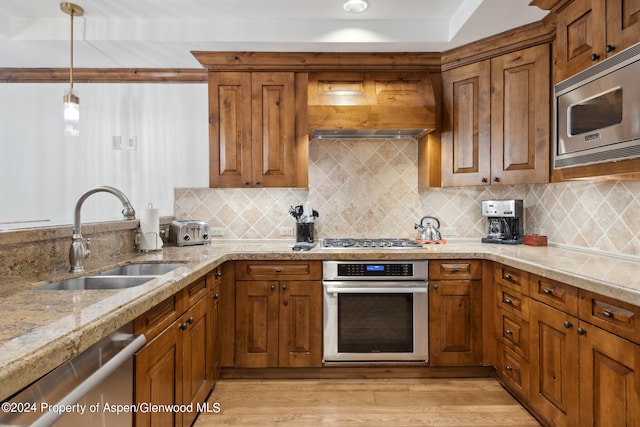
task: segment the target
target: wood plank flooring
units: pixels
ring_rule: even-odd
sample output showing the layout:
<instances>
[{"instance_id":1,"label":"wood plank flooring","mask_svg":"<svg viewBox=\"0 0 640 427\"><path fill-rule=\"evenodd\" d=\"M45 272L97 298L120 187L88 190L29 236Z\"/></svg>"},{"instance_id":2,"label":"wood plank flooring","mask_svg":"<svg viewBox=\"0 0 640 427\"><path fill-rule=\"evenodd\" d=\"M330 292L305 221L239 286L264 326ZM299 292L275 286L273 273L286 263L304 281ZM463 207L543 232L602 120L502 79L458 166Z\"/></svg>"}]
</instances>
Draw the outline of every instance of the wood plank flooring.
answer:
<instances>
[{"instance_id":1,"label":"wood plank flooring","mask_svg":"<svg viewBox=\"0 0 640 427\"><path fill-rule=\"evenodd\" d=\"M327 425L358 426L539 426L536 420L523 408L493 378L461 379L428 379L386 379L364 380L359 379L285 380L219 380L209 400L209 406L219 405L220 413L200 414L194 425L200 427L216 425L265 426L277 424L301 426Z\"/></svg>"}]
</instances>

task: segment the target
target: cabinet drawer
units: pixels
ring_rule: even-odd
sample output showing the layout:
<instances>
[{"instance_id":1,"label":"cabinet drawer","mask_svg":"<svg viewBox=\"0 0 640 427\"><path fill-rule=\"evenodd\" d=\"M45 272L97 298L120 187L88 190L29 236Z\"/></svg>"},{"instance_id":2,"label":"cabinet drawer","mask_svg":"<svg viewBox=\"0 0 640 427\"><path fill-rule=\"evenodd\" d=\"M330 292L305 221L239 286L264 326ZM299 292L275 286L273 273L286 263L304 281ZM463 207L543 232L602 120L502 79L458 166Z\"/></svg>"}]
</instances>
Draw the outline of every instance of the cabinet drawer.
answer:
<instances>
[{"instance_id":1,"label":"cabinet drawer","mask_svg":"<svg viewBox=\"0 0 640 427\"><path fill-rule=\"evenodd\" d=\"M508 288L513 289L525 295L529 296L529 273L500 264L495 264L494 275L494 279L495 283L503 285Z\"/></svg>"},{"instance_id":2,"label":"cabinet drawer","mask_svg":"<svg viewBox=\"0 0 640 427\"><path fill-rule=\"evenodd\" d=\"M184 308L185 310L194 305L198 300L207 295L209 291L209 287L205 277L200 278L202 279L197 280L188 286L183 290L185 299L187 304Z\"/></svg>"},{"instance_id":3,"label":"cabinet drawer","mask_svg":"<svg viewBox=\"0 0 640 427\"><path fill-rule=\"evenodd\" d=\"M524 320L529 321L529 298L518 292L500 285L498 285L496 289L497 295L497 303L498 307L510 313L514 314Z\"/></svg>"},{"instance_id":4,"label":"cabinet drawer","mask_svg":"<svg viewBox=\"0 0 640 427\"><path fill-rule=\"evenodd\" d=\"M603 329L639 344L640 344L640 307L611 298L583 290L579 291L579 318L600 327Z\"/></svg>"},{"instance_id":5,"label":"cabinet drawer","mask_svg":"<svg viewBox=\"0 0 640 427\"><path fill-rule=\"evenodd\" d=\"M522 397L527 402L529 398L530 365L527 361L504 345L500 343L498 344L497 367L497 374L504 384L515 393Z\"/></svg>"},{"instance_id":6,"label":"cabinet drawer","mask_svg":"<svg viewBox=\"0 0 640 427\"><path fill-rule=\"evenodd\" d=\"M178 318L181 313L180 306L180 292L166 299L145 313L137 317L134 321L134 329L136 334L144 334L148 342L169 326L173 322Z\"/></svg>"},{"instance_id":7,"label":"cabinet drawer","mask_svg":"<svg viewBox=\"0 0 640 427\"><path fill-rule=\"evenodd\" d=\"M479 260L448 260L444 261L429 261L429 280L468 280L481 279L482 275L482 262Z\"/></svg>"},{"instance_id":8,"label":"cabinet drawer","mask_svg":"<svg viewBox=\"0 0 640 427\"><path fill-rule=\"evenodd\" d=\"M499 340L521 356L528 360L529 356L529 323L514 315L499 309L498 314L499 318L497 334Z\"/></svg>"},{"instance_id":9,"label":"cabinet drawer","mask_svg":"<svg viewBox=\"0 0 640 427\"><path fill-rule=\"evenodd\" d=\"M530 275L530 296L535 299L574 316L578 316L578 290L573 286L535 275Z\"/></svg>"},{"instance_id":10,"label":"cabinet drawer","mask_svg":"<svg viewBox=\"0 0 640 427\"><path fill-rule=\"evenodd\" d=\"M285 261L281 262L273 261L241 261L236 263L236 280L321 280L321 265L319 261Z\"/></svg>"}]
</instances>

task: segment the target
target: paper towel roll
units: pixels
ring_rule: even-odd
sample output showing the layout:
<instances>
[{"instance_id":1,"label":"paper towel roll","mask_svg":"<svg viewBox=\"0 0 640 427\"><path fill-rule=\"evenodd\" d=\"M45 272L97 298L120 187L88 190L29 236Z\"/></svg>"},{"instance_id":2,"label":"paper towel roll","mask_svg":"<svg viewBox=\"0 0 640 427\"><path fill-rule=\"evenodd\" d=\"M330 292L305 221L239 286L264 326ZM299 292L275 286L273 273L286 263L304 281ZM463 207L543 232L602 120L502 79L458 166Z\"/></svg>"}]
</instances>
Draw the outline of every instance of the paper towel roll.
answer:
<instances>
[{"instance_id":1,"label":"paper towel roll","mask_svg":"<svg viewBox=\"0 0 640 427\"><path fill-rule=\"evenodd\" d=\"M150 203L148 208L142 210L140 214L140 228L141 232L140 245L140 250L156 250L162 248L162 240L160 237L160 233L159 208L153 208Z\"/></svg>"}]
</instances>

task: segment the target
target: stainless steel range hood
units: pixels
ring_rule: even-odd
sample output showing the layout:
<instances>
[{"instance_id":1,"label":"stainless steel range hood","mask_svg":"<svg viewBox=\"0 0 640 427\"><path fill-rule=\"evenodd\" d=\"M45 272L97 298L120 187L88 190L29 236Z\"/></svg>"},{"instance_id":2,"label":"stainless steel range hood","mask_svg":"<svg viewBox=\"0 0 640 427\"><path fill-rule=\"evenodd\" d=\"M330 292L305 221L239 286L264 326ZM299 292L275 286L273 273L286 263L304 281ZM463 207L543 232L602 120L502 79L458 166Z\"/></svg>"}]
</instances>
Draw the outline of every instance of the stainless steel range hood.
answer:
<instances>
[{"instance_id":1,"label":"stainless steel range hood","mask_svg":"<svg viewBox=\"0 0 640 427\"><path fill-rule=\"evenodd\" d=\"M429 129L314 129L311 133L312 139L390 139L398 139L409 138L416 139L429 132Z\"/></svg>"},{"instance_id":2,"label":"stainless steel range hood","mask_svg":"<svg viewBox=\"0 0 640 427\"><path fill-rule=\"evenodd\" d=\"M308 84L308 123L310 138L315 139L345 138L378 139L419 138L436 129L436 102L430 73L407 72L403 73L394 72L361 73L348 72L344 73L310 73Z\"/></svg>"}]
</instances>

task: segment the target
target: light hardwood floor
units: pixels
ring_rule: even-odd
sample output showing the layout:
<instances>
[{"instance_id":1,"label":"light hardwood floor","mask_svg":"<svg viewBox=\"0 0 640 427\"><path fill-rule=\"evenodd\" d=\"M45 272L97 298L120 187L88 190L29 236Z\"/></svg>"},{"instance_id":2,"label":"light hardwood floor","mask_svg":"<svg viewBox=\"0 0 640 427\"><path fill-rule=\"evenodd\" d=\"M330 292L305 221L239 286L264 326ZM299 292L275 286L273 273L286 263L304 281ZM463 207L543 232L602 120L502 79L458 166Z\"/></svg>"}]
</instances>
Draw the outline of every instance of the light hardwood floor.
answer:
<instances>
[{"instance_id":1,"label":"light hardwood floor","mask_svg":"<svg viewBox=\"0 0 640 427\"><path fill-rule=\"evenodd\" d=\"M219 405L220 413L200 414L194 425L198 427L217 425L260 426L279 424L301 426L325 425L358 426L539 426L536 420L511 397L494 379L488 378L473 379L384 379L366 380L352 379L290 380L222 380L218 382L209 400L209 406Z\"/></svg>"}]
</instances>

